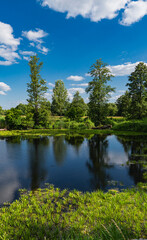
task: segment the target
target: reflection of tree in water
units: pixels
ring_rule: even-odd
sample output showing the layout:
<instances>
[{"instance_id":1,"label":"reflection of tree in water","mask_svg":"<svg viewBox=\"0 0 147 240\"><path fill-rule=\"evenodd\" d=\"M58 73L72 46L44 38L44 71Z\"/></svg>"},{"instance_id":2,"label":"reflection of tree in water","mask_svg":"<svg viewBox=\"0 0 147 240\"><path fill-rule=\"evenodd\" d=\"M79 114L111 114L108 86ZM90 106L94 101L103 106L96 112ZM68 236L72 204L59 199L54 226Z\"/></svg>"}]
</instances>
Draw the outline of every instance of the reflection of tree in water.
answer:
<instances>
[{"instance_id":1,"label":"reflection of tree in water","mask_svg":"<svg viewBox=\"0 0 147 240\"><path fill-rule=\"evenodd\" d=\"M92 178L91 182L95 189L105 189L107 185L108 179L109 181L109 176L106 172L106 169L110 167L108 164L109 160L108 153L108 143L107 136L101 135L96 135L89 140L88 139L89 147L89 153L91 162L87 162L87 166L89 170L92 174L93 178Z\"/></svg>"},{"instance_id":2,"label":"reflection of tree in water","mask_svg":"<svg viewBox=\"0 0 147 240\"><path fill-rule=\"evenodd\" d=\"M61 165L64 161L66 155L67 147L66 143L65 142L65 137L63 136L54 136L53 141L53 147L55 159L58 165Z\"/></svg>"},{"instance_id":3,"label":"reflection of tree in water","mask_svg":"<svg viewBox=\"0 0 147 240\"><path fill-rule=\"evenodd\" d=\"M82 144L84 140L84 137L81 135L66 135L65 138L66 142L71 145L75 147L74 148L78 151L79 151L80 147Z\"/></svg>"},{"instance_id":4,"label":"reflection of tree in water","mask_svg":"<svg viewBox=\"0 0 147 240\"><path fill-rule=\"evenodd\" d=\"M121 137L117 137L117 139L123 146L124 150L128 157L129 167L129 175L134 179L134 183L136 184L139 182L143 182L143 167L141 163L138 162L140 161L144 161L145 159L143 156L144 152L144 148L147 146L147 142L145 138L143 136L139 137L141 136L126 136ZM132 162L133 164L130 163Z\"/></svg>"},{"instance_id":5,"label":"reflection of tree in water","mask_svg":"<svg viewBox=\"0 0 147 240\"><path fill-rule=\"evenodd\" d=\"M43 180L44 182L47 172L45 166L45 157L46 159L45 152L45 146L48 146L49 144L49 138L47 137L42 137L44 138L34 139L29 139L29 143L33 143L31 144L30 153L30 163L31 181L31 190L35 190L35 189L39 188L40 185Z\"/></svg>"},{"instance_id":6,"label":"reflection of tree in water","mask_svg":"<svg viewBox=\"0 0 147 240\"><path fill-rule=\"evenodd\" d=\"M21 140L21 136L16 136L14 137L10 137L6 138L6 142L8 143L15 144L20 144L22 139Z\"/></svg>"}]
</instances>

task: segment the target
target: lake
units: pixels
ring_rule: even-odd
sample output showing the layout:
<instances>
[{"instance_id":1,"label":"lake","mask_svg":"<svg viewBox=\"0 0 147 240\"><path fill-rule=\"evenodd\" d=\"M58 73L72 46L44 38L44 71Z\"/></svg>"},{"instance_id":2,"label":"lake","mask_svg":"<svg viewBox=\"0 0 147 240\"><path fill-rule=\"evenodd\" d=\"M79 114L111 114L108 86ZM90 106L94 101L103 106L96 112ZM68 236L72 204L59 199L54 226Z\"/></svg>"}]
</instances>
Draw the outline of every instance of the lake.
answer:
<instances>
[{"instance_id":1,"label":"lake","mask_svg":"<svg viewBox=\"0 0 147 240\"><path fill-rule=\"evenodd\" d=\"M19 189L24 188L28 190L34 190L40 187L42 188L46 186L45 183L49 183L62 189L67 188L71 190L76 189L84 192L87 191L93 191L99 189L105 191L116 188L120 190L126 188L134 186L139 182L144 182L143 175L144 171L143 164L138 162L139 160L146 161L145 156L141 156L147 151L147 136L130 136L100 135L88 135L85 137L81 135L72 135L68 134L65 136L51 136L45 137L24 139L21 137L6 138L0 139L0 205L2 206L4 202L11 202L19 198Z\"/></svg>"}]
</instances>

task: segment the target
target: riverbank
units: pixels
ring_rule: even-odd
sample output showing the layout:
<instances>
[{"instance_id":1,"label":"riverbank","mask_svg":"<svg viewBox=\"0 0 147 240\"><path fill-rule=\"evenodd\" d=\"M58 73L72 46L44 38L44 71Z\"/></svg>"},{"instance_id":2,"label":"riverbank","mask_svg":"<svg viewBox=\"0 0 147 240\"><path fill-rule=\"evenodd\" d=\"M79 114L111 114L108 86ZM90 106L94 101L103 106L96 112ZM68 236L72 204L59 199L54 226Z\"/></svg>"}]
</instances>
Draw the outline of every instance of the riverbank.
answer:
<instances>
[{"instance_id":1,"label":"riverbank","mask_svg":"<svg viewBox=\"0 0 147 240\"><path fill-rule=\"evenodd\" d=\"M17 136L28 137L32 137L49 136L61 135L72 134L79 134L85 136L93 134L105 134L110 135L114 134L120 136L127 136L125 135L132 136L138 136L147 135L147 132L143 132L127 131L106 130L88 129L82 130L78 130L60 129L33 129L31 130L22 130L0 131L0 137L13 137Z\"/></svg>"},{"instance_id":2,"label":"riverbank","mask_svg":"<svg viewBox=\"0 0 147 240\"><path fill-rule=\"evenodd\" d=\"M0 239L46 239L112 239L116 240L147 238L147 185L140 185L138 187L120 192L114 190L104 193L102 191L98 191L90 193L83 193L76 191L71 191L55 189L53 186L49 186L45 189L39 189L34 192L24 193L23 190L20 200L16 201L9 206L4 207L0 209Z\"/></svg>"}]
</instances>

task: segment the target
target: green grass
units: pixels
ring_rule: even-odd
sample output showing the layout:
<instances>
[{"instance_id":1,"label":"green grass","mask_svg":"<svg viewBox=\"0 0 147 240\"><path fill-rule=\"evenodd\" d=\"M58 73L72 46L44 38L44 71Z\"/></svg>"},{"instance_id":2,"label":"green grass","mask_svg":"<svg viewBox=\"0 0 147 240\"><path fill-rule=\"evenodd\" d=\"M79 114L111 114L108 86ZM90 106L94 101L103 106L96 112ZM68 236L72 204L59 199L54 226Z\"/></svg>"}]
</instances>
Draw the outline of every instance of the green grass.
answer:
<instances>
[{"instance_id":1,"label":"green grass","mask_svg":"<svg viewBox=\"0 0 147 240\"><path fill-rule=\"evenodd\" d=\"M30 192L26 194L22 193L20 200L16 201L9 206L4 207L0 209L0 239L4 240L9 239L9 240L22 239L30 240L41 239L96 239L106 240L109 239L119 240L123 239L147 238L147 185L141 185L135 188L121 192L114 190L104 193L100 191L89 193L82 193L75 190L71 191L64 190L62 191L51 186L45 189L39 189L34 192Z\"/></svg>"},{"instance_id":2,"label":"green grass","mask_svg":"<svg viewBox=\"0 0 147 240\"><path fill-rule=\"evenodd\" d=\"M147 119L143 119L145 120L135 120L125 121L117 124L117 123L113 126L113 130L120 131L128 131L143 132L147 132Z\"/></svg>"},{"instance_id":3,"label":"green grass","mask_svg":"<svg viewBox=\"0 0 147 240\"><path fill-rule=\"evenodd\" d=\"M83 137L87 137L92 134L111 134L109 135L113 134L121 136L138 136L147 135L147 132L124 131L108 130L96 130L90 129L78 130L60 129L33 129L31 130L18 130L4 131L0 131L0 137L10 137L17 136L29 138L29 137L33 137L48 136L53 135L51 136L58 135L75 134L79 134L85 136Z\"/></svg>"}]
</instances>

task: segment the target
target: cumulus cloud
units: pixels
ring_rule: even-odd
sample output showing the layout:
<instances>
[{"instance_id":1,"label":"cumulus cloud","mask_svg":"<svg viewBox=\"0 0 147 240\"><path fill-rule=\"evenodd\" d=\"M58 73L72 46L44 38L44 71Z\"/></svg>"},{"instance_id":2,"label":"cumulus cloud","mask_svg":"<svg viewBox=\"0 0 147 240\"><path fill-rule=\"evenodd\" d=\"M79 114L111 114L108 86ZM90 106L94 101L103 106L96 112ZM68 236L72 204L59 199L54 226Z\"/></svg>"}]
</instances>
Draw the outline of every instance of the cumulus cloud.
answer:
<instances>
[{"instance_id":1,"label":"cumulus cloud","mask_svg":"<svg viewBox=\"0 0 147 240\"><path fill-rule=\"evenodd\" d=\"M67 80L77 81L81 81L85 79L81 76L76 76L70 75L72 76L67 77Z\"/></svg>"},{"instance_id":2,"label":"cumulus cloud","mask_svg":"<svg viewBox=\"0 0 147 240\"><path fill-rule=\"evenodd\" d=\"M125 6L130 0L104 0L79 0L53 0L41 0L42 6L47 6L52 9L56 11L64 13L66 12L67 14L67 18L74 17L80 15L85 18L90 18L92 21L97 22L103 19L111 19L115 18L118 14L119 10L120 10L126 7Z\"/></svg>"},{"instance_id":3,"label":"cumulus cloud","mask_svg":"<svg viewBox=\"0 0 147 240\"><path fill-rule=\"evenodd\" d=\"M30 45L33 47L36 47L41 53L46 55L49 51L50 50L42 45L44 41L43 42L43 38L47 37L49 34L43 30L41 29L36 28L35 30L24 31L22 32L22 36L26 38L30 41L31 41Z\"/></svg>"},{"instance_id":4,"label":"cumulus cloud","mask_svg":"<svg viewBox=\"0 0 147 240\"><path fill-rule=\"evenodd\" d=\"M0 60L0 65L4 65L6 66L10 65L14 63L16 63L16 59L20 59L20 57L16 51L17 51L18 47L20 44L20 38L15 38L13 34L13 27L12 29L11 25L1 22L0 23L0 57L1 57L5 60L1 61Z\"/></svg>"},{"instance_id":5,"label":"cumulus cloud","mask_svg":"<svg viewBox=\"0 0 147 240\"><path fill-rule=\"evenodd\" d=\"M79 15L80 15L85 18L89 18L92 21L97 22L102 20L103 19L113 19L117 17L120 12L120 10L124 10L124 12L120 24L128 26L135 22L139 21L141 18L147 14L147 1L145 0L131 1L133 0L79 0L48 0L37 0L39 1L43 7L47 6L52 9L59 12L68 14L66 16L67 19L71 17L75 17Z\"/></svg>"},{"instance_id":6,"label":"cumulus cloud","mask_svg":"<svg viewBox=\"0 0 147 240\"><path fill-rule=\"evenodd\" d=\"M114 76L121 76L130 75L135 69L135 67L140 63L138 62L134 63L127 63L120 65L112 66L108 66L108 67ZM145 64L147 64L146 62Z\"/></svg>"},{"instance_id":7,"label":"cumulus cloud","mask_svg":"<svg viewBox=\"0 0 147 240\"><path fill-rule=\"evenodd\" d=\"M44 41L41 39L47 36L48 36L48 32L47 34L44 30L36 28L37 29L33 31L33 30L28 31L24 31L22 32L22 36L27 38L29 41L41 43Z\"/></svg>"},{"instance_id":8,"label":"cumulus cloud","mask_svg":"<svg viewBox=\"0 0 147 240\"><path fill-rule=\"evenodd\" d=\"M123 12L122 21L121 19L120 24L127 26L129 26L133 23L137 22L146 15L147 15L147 1L140 0L138 1L131 1L127 6L125 9L124 14Z\"/></svg>"},{"instance_id":9,"label":"cumulus cloud","mask_svg":"<svg viewBox=\"0 0 147 240\"><path fill-rule=\"evenodd\" d=\"M73 99L73 95L78 91L80 94L84 94L85 93L85 89L81 88L69 88L68 90L67 88L68 94L68 96L71 101Z\"/></svg>"},{"instance_id":10,"label":"cumulus cloud","mask_svg":"<svg viewBox=\"0 0 147 240\"><path fill-rule=\"evenodd\" d=\"M9 86L3 82L0 82L0 95L6 95L6 92L11 90L10 86Z\"/></svg>"}]
</instances>

